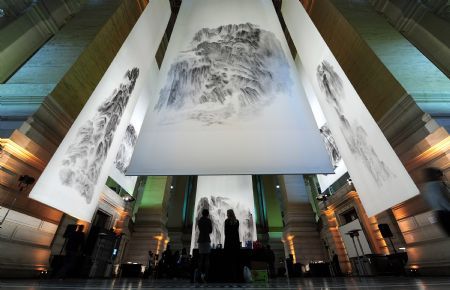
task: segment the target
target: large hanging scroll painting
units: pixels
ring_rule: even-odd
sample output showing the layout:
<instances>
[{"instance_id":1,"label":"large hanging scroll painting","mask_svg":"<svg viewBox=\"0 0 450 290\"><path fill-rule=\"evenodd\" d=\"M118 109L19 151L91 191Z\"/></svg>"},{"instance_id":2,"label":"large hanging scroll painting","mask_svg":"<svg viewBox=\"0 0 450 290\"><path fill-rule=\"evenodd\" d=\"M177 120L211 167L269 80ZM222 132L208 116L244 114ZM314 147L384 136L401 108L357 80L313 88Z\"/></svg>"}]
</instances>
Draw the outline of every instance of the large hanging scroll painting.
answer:
<instances>
[{"instance_id":1,"label":"large hanging scroll painting","mask_svg":"<svg viewBox=\"0 0 450 290\"><path fill-rule=\"evenodd\" d=\"M295 0L283 1L282 12L302 64L311 84L336 144L343 159L368 216L373 216L418 194L418 189L362 101L319 33L300 2Z\"/></svg>"},{"instance_id":2,"label":"large hanging scroll painting","mask_svg":"<svg viewBox=\"0 0 450 290\"><path fill-rule=\"evenodd\" d=\"M241 175L237 176L229 175L227 176L199 176L198 179L195 201L194 222L192 229L191 250L198 247L197 239L198 241L199 232L197 222L201 215L203 209L208 209L213 226L213 230L210 236L212 246L214 247L219 244L224 245L224 223L227 216L227 210L232 209L240 223L239 228L239 236L242 246L249 242L257 240L257 235L255 221L255 207L254 202L252 177L249 175Z\"/></svg>"},{"instance_id":3,"label":"large hanging scroll painting","mask_svg":"<svg viewBox=\"0 0 450 290\"><path fill-rule=\"evenodd\" d=\"M79 219L90 221L97 207L100 194L121 144L135 106L141 91L149 76L150 67L170 16L170 6L166 0L154 0L149 4L137 22L109 67L48 164L30 194L31 198L53 207Z\"/></svg>"},{"instance_id":4,"label":"large hanging scroll painting","mask_svg":"<svg viewBox=\"0 0 450 290\"><path fill-rule=\"evenodd\" d=\"M184 0L182 4L161 68L158 90L148 111L132 159L128 175L187 175L303 173L331 173L332 169L303 90L298 80L292 58L271 0L195 0Z\"/></svg>"},{"instance_id":5,"label":"large hanging scroll painting","mask_svg":"<svg viewBox=\"0 0 450 290\"><path fill-rule=\"evenodd\" d=\"M313 114L329 156L331 162L333 167L334 173L330 174L318 174L317 177L320 188L322 193L326 191L331 185L345 174L347 170L341 154L325 117L318 101L307 74L300 60L299 55L295 59L296 67L299 73L300 80L304 88L309 103L312 109Z\"/></svg>"},{"instance_id":6,"label":"large hanging scroll painting","mask_svg":"<svg viewBox=\"0 0 450 290\"><path fill-rule=\"evenodd\" d=\"M141 94L137 102L124 136L117 153L110 171L109 176L121 186L126 191L131 195L133 195L137 179L137 176L126 176L129 165L130 165L131 159L144 118L146 112L149 105L150 96L152 95L152 89L157 81L159 70L155 60L150 67L150 71L146 83L151 84L148 86L144 86Z\"/></svg>"}]
</instances>

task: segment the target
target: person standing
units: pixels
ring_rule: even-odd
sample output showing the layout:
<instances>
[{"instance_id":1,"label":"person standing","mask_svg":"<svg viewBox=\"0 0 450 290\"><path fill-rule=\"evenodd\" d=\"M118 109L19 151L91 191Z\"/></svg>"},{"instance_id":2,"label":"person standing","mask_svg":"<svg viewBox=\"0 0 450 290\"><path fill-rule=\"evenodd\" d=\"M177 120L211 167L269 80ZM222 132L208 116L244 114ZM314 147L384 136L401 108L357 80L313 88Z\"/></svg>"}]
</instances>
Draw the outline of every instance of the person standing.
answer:
<instances>
[{"instance_id":1,"label":"person standing","mask_svg":"<svg viewBox=\"0 0 450 290\"><path fill-rule=\"evenodd\" d=\"M151 277L153 271L154 263L154 255L152 251L150 251L152 250L148 251L148 266L147 271L148 277Z\"/></svg>"},{"instance_id":2,"label":"person standing","mask_svg":"<svg viewBox=\"0 0 450 290\"><path fill-rule=\"evenodd\" d=\"M266 257L268 265L270 278L274 278L276 277L275 268L275 255L270 245L267 245L266 248Z\"/></svg>"},{"instance_id":3,"label":"person standing","mask_svg":"<svg viewBox=\"0 0 450 290\"><path fill-rule=\"evenodd\" d=\"M229 278L232 282L236 282L238 280L240 271L239 262L239 252L241 244L239 237L239 221L237 220L233 210L229 209L227 212L227 218L224 224L225 239L224 246L225 254L228 260Z\"/></svg>"},{"instance_id":4,"label":"person standing","mask_svg":"<svg viewBox=\"0 0 450 290\"><path fill-rule=\"evenodd\" d=\"M442 229L443 229L447 236L450 236L450 195L449 190L446 184L443 179L444 177L443 171L438 168L431 167L424 169L424 175L425 183L423 184L421 192L422 196L431 208L435 213L438 221Z\"/></svg>"},{"instance_id":5,"label":"person standing","mask_svg":"<svg viewBox=\"0 0 450 290\"><path fill-rule=\"evenodd\" d=\"M209 217L209 209L202 209L202 216L197 223L199 231L199 237L197 241L198 242L199 256L199 262L200 278L202 282L206 282L207 277L207 273L209 266L209 256L211 249L211 244L210 235L212 232L212 223Z\"/></svg>"},{"instance_id":6,"label":"person standing","mask_svg":"<svg viewBox=\"0 0 450 290\"><path fill-rule=\"evenodd\" d=\"M332 252L332 266L334 273L335 276L342 276L342 271L341 271L339 259L337 254L333 251Z\"/></svg>"}]
</instances>

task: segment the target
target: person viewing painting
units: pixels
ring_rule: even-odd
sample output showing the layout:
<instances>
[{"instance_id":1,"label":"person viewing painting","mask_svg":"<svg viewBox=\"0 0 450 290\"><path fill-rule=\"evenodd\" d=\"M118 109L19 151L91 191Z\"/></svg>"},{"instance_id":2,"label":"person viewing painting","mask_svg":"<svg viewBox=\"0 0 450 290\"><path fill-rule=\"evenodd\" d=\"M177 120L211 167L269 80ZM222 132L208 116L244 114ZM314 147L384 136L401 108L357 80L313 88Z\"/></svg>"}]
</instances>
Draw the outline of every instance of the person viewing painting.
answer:
<instances>
[{"instance_id":1,"label":"person viewing painting","mask_svg":"<svg viewBox=\"0 0 450 290\"><path fill-rule=\"evenodd\" d=\"M205 283L207 278L207 273L209 266L209 256L211 249L211 244L210 235L212 232L212 223L209 217L209 209L202 209L202 217L199 219L197 224L199 229L199 237L197 241L198 242L199 256L199 262L200 280Z\"/></svg>"},{"instance_id":2,"label":"person viewing painting","mask_svg":"<svg viewBox=\"0 0 450 290\"><path fill-rule=\"evenodd\" d=\"M227 218L225 221L224 226L225 240L224 245L225 255L228 261L227 265L229 270L229 280L233 282L237 281L239 277L239 252L241 244L239 237L239 222L236 218L234 211L230 208L227 212Z\"/></svg>"}]
</instances>

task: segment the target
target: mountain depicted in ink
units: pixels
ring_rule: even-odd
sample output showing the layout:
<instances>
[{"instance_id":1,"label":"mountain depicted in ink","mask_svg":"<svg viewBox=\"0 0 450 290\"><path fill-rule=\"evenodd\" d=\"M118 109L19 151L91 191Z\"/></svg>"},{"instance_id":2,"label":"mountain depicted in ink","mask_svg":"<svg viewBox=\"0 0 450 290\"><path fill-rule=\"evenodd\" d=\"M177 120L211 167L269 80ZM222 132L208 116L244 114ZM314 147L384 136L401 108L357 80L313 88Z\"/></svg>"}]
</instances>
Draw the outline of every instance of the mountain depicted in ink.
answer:
<instances>
[{"instance_id":1,"label":"mountain depicted in ink","mask_svg":"<svg viewBox=\"0 0 450 290\"><path fill-rule=\"evenodd\" d=\"M380 159L371 143L368 141L368 134L361 124L356 120L352 120L348 117L352 114L345 114L345 108L351 108L351 104L346 103L342 81L340 77L336 72L331 64L324 60L317 66L316 75L320 90L325 94L326 100L332 107L334 112L339 120L339 127L341 134L345 137L345 141L349 149L355 158L360 160L372 177L376 184L381 185L387 180L396 177L396 174L387 167L383 160Z\"/></svg>"},{"instance_id":2,"label":"mountain depicted in ink","mask_svg":"<svg viewBox=\"0 0 450 290\"><path fill-rule=\"evenodd\" d=\"M332 164L334 169L336 169L338 164L342 158L340 154L334 138L333 137L330 130L327 125L328 124L324 124L320 129L320 132L325 144L326 149L330 156Z\"/></svg>"},{"instance_id":3,"label":"mountain depicted in ink","mask_svg":"<svg viewBox=\"0 0 450 290\"><path fill-rule=\"evenodd\" d=\"M248 241L255 241L256 237L254 236L255 230L255 225L252 213L248 207L240 203L229 198L220 196L212 196L208 197L202 197L199 201L195 213L195 218L196 222L200 218L203 209L209 209L209 218L212 220L213 230L210 235L211 245L224 244L224 223L227 217L226 211L231 208L235 213L236 217L239 221L239 235L241 243ZM196 249L199 232L197 227L195 233L195 237L193 237L194 248Z\"/></svg>"},{"instance_id":4,"label":"mountain depicted in ink","mask_svg":"<svg viewBox=\"0 0 450 290\"><path fill-rule=\"evenodd\" d=\"M79 128L75 139L68 149L62 162L62 167L59 172L59 176L62 183L77 190L81 196L85 197L87 204L91 203L97 181L113 140L115 132L120 122L134 88L137 79L139 75L139 68L134 68L126 72L123 83L119 84L118 88L113 91L110 97L105 100L97 109L96 113L92 118L85 121L84 125Z\"/></svg>"},{"instance_id":5,"label":"mountain depicted in ink","mask_svg":"<svg viewBox=\"0 0 450 290\"><path fill-rule=\"evenodd\" d=\"M203 28L195 34L188 48L180 53L169 69L165 86L160 90L159 99L153 110L160 113L160 124L172 124L187 120L195 120L204 125L221 124L231 120L241 120L245 118L251 118L260 112L264 107L269 105L283 92L289 91L291 84L290 72L286 57L279 41L273 33L262 29L252 23L222 25L216 28Z\"/></svg>"},{"instance_id":6,"label":"mountain depicted in ink","mask_svg":"<svg viewBox=\"0 0 450 290\"><path fill-rule=\"evenodd\" d=\"M137 141L137 133L133 125L129 124L127 127L125 135L120 146L117 154L114 163L117 169L123 174L125 174L128 167L130 163L134 147Z\"/></svg>"}]
</instances>

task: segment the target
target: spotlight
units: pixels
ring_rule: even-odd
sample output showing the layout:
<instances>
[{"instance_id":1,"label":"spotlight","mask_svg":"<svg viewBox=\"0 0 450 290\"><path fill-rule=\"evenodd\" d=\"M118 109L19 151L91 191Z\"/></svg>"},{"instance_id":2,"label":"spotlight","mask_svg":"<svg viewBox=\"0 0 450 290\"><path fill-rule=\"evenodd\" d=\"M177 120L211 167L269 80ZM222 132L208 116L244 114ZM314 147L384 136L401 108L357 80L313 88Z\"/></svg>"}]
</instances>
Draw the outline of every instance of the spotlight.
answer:
<instances>
[{"instance_id":1,"label":"spotlight","mask_svg":"<svg viewBox=\"0 0 450 290\"><path fill-rule=\"evenodd\" d=\"M174 186L172 185L171 184L170 189L174 189Z\"/></svg>"},{"instance_id":2,"label":"spotlight","mask_svg":"<svg viewBox=\"0 0 450 290\"><path fill-rule=\"evenodd\" d=\"M276 185L276 188L279 189L280 187L280 185Z\"/></svg>"},{"instance_id":3,"label":"spotlight","mask_svg":"<svg viewBox=\"0 0 450 290\"><path fill-rule=\"evenodd\" d=\"M328 198L330 195L326 193L322 194L318 194L316 197L317 200L319 201L323 201L325 202Z\"/></svg>"},{"instance_id":4,"label":"spotlight","mask_svg":"<svg viewBox=\"0 0 450 290\"><path fill-rule=\"evenodd\" d=\"M135 198L132 196L128 194L125 195L121 198L126 202L131 202L135 201Z\"/></svg>"}]
</instances>

